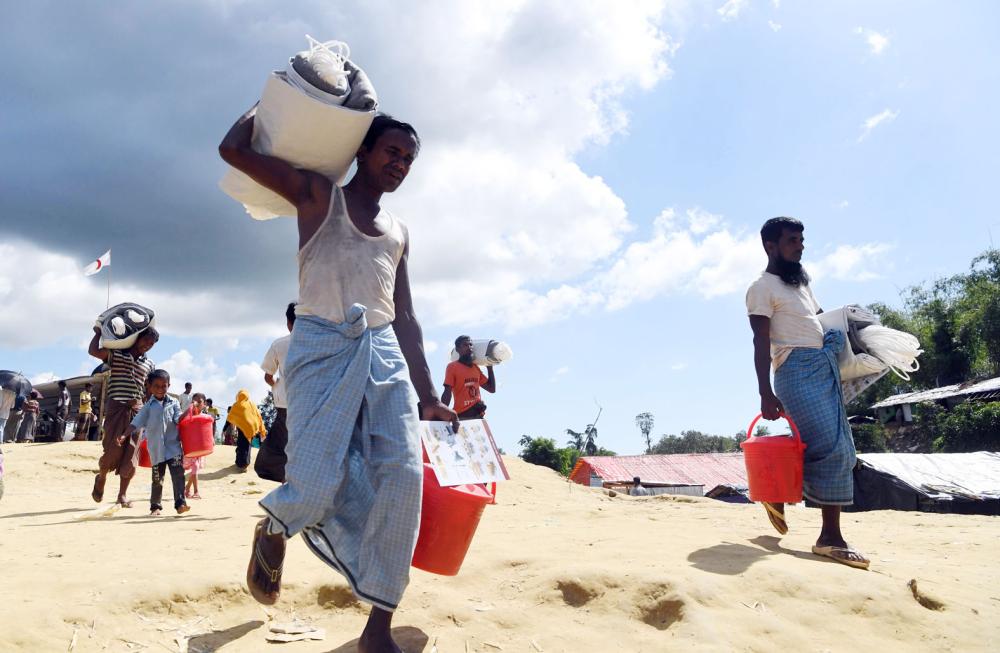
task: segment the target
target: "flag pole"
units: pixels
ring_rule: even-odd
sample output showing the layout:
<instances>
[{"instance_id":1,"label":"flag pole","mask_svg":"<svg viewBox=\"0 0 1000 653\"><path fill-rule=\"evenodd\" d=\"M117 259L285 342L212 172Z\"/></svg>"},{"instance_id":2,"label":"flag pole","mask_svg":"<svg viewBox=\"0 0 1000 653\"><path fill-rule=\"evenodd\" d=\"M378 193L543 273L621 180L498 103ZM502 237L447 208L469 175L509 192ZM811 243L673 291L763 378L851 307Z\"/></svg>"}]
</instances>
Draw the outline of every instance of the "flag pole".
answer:
<instances>
[{"instance_id":1,"label":"flag pole","mask_svg":"<svg viewBox=\"0 0 1000 653\"><path fill-rule=\"evenodd\" d=\"M107 296L107 302L106 309L110 308L110 299L111 277L111 266L109 265L108 273ZM108 251L110 255L110 248Z\"/></svg>"}]
</instances>

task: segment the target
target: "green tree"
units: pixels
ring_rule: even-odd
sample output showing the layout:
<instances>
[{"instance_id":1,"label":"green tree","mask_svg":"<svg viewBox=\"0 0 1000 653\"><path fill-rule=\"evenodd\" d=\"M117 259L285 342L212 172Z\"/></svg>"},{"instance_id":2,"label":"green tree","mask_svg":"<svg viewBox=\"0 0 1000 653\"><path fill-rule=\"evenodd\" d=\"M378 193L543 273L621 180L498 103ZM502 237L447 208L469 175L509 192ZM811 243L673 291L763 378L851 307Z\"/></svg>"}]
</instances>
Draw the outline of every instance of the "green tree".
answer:
<instances>
[{"instance_id":1,"label":"green tree","mask_svg":"<svg viewBox=\"0 0 1000 653\"><path fill-rule=\"evenodd\" d=\"M1000 451L1000 402L981 403L977 402L965 402L956 406L950 411L939 413L936 420L936 431L938 435L934 442L934 451L946 452Z\"/></svg>"},{"instance_id":2,"label":"green tree","mask_svg":"<svg viewBox=\"0 0 1000 653\"><path fill-rule=\"evenodd\" d=\"M646 447L645 451L648 455L651 451L652 446L651 437L651 432L654 426L654 415L650 412L643 412L635 416L635 423L642 433L646 443Z\"/></svg>"},{"instance_id":3,"label":"green tree","mask_svg":"<svg viewBox=\"0 0 1000 653\"><path fill-rule=\"evenodd\" d=\"M523 435L519 442L522 448L519 457L530 463L547 467L561 473L565 464L565 457L556 446L555 441L550 438L534 438L529 435Z\"/></svg>"},{"instance_id":4,"label":"green tree","mask_svg":"<svg viewBox=\"0 0 1000 653\"><path fill-rule=\"evenodd\" d=\"M651 452L655 454L701 453L712 453L733 452L739 450L737 438L707 434L694 430L682 431L680 435L663 435L657 443L653 445Z\"/></svg>"},{"instance_id":5,"label":"green tree","mask_svg":"<svg viewBox=\"0 0 1000 653\"><path fill-rule=\"evenodd\" d=\"M598 450L596 442L597 434L597 430L594 424L589 424L586 428L584 432L577 432L566 428L566 432L570 437L567 443L578 451L591 455L595 455Z\"/></svg>"},{"instance_id":6,"label":"green tree","mask_svg":"<svg viewBox=\"0 0 1000 653\"><path fill-rule=\"evenodd\" d=\"M869 423L853 426L852 431L854 441L857 452L862 453L872 453L889 452L888 439L885 427L881 423Z\"/></svg>"}]
</instances>

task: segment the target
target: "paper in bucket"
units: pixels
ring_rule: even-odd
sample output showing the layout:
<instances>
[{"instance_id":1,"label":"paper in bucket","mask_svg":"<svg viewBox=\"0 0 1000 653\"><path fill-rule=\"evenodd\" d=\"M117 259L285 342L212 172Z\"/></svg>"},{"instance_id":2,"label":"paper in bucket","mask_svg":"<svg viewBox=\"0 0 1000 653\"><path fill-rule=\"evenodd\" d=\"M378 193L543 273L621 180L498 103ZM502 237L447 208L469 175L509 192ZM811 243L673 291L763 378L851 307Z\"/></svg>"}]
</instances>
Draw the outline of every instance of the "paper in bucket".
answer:
<instances>
[{"instance_id":1,"label":"paper in bucket","mask_svg":"<svg viewBox=\"0 0 1000 653\"><path fill-rule=\"evenodd\" d=\"M509 476L498 450L486 420L468 420L462 422L459 431L455 432L448 422L421 422L421 437L428 460L434 470L437 480L442 487L447 487L468 484L481 484L509 480Z\"/></svg>"}]
</instances>

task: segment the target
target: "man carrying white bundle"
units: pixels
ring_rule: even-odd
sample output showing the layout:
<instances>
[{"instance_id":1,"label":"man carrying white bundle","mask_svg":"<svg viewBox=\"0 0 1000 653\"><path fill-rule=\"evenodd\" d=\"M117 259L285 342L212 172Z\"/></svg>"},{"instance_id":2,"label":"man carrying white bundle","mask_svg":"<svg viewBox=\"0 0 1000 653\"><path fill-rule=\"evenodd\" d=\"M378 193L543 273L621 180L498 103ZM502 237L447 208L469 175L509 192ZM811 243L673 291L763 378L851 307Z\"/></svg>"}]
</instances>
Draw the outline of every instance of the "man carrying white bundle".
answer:
<instances>
[{"instance_id":1,"label":"man carrying white bundle","mask_svg":"<svg viewBox=\"0 0 1000 653\"><path fill-rule=\"evenodd\" d=\"M762 242L768 257L768 266L746 292L746 305L753 334L755 367L761 399L761 413L765 419L774 420L786 412L796 424L804 442L803 495L822 508L822 530L812 552L852 567L868 568L869 560L846 543L840 531L841 507L853 503L853 470L856 460L855 448L843 401L837 355L846 344L846 335L838 330L825 331L817 317L822 311L809 285L810 279L800 263L804 249L803 224L794 218L779 217L768 220L761 229ZM772 526L782 535L788 531L783 503L764 503ZM774 390L771 385L770 369L774 365Z\"/></svg>"},{"instance_id":2,"label":"man carrying white bundle","mask_svg":"<svg viewBox=\"0 0 1000 653\"><path fill-rule=\"evenodd\" d=\"M358 597L373 606L357 648L364 653L401 651L391 638L391 619L408 582L410 564L419 528L423 475L416 403L419 398L424 418L457 422L457 416L437 398L422 347L422 333L413 311L407 268L409 244L405 225L379 205L383 193L395 191L406 177L420 147L414 127L385 116L377 116L356 155L357 173L343 189L316 172L297 169L283 160L255 152L251 146L254 118L253 108L235 123L219 147L222 159L295 205L297 211L300 295L285 368L288 406L288 437L286 482L259 502L268 516L256 525L247 577L250 592L260 603L274 604L279 596L286 539L300 533L315 554L344 575Z\"/></svg>"},{"instance_id":3,"label":"man carrying white bundle","mask_svg":"<svg viewBox=\"0 0 1000 653\"><path fill-rule=\"evenodd\" d=\"M459 359L450 363L446 368L442 401L447 405L454 396L453 408L458 415L459 420L478 419L485 417L486 405L481 398L480 388L492 393L496 392L496 381L493 366L487 365L488 377L483 374L479 366L475 364L475 352L472 337L462 334L455 341L455 349Z\"/></svg>"}]
</instances>

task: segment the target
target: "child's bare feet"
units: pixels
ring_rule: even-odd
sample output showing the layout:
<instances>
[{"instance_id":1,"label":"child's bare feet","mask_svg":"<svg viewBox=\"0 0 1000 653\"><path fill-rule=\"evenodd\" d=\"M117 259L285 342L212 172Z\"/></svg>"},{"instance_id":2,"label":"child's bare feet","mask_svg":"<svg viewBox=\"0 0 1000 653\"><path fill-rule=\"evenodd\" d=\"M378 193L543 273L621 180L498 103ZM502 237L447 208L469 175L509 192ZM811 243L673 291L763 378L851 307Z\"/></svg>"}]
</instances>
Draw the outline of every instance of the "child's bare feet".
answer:
<instances>
[{"instance_id":1,"label":"child's bare feet","mask_svg":"<svg viewBox=\"0 0 1000 653\"><path fill-rule=\"evenodd\" d=\"M161 509L157 508L156 509L152 509L150 513L150 516L157 516L161 515Z\"/></svg>"},{"instance_id":2,"label":"child's bare feet","mask_svg":"<svg viewBox=\"0 0 1000 653\"><path fill-rule=\"evenodd\" d=\"M177 514L183 514L187 512L191 509L187 504L183 504L176 509Z\"/></svg>"},{"instance_id":3,"label":"child's bare feet","mask_svg":"<svg viewBox=\"0 0 1000 653\"><path fill-rule=\"evenodd\" d=\"M195 492L189 497L195 499L200 499L202 498L199 493Z\"/></svg>"},{"instance_id":4,"label":"child's bare feet","mask_svg":"<svg viewBox=\"0 0 1000 653\"><path fill-rule=\"evenodd\" d=\"M124 496L119 496L116 501L116 503L121 505L122 508L131 508L133 503Z\"/></svg>"}]
</instances>

